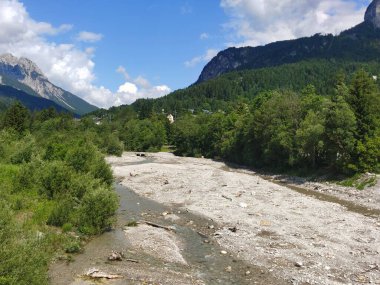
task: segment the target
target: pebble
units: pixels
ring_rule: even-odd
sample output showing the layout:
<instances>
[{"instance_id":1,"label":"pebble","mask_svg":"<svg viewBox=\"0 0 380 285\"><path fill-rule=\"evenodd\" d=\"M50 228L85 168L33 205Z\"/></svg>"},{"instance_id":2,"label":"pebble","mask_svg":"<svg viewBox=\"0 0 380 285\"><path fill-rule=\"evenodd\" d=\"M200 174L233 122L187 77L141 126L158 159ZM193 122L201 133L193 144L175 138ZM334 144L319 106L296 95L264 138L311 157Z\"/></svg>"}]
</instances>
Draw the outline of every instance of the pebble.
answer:
<instances>
[{"instance_id":1,"label":"pebble","mask_svg":"<svg viewBox=\"0 0 380 285\"><path fill-rule=\"evenodd\" d=\"M250 271L246 271L245 274L246 275L250 275L251 272Z\"/></svg>"},{"instance_id":2,"label":"pebble","mask_svg":"<svg viewBox=\"0 0 380 285\"><path fill-rule=\"evenodd\" d=\"M210 229L214 229L214 225L210 225L209 228Z\"/></svg>"},{"instance_id":3,"label":"pebble","mask_svg":"<svg viewBox=\"0 0 380 285\"><path fill-rule=\"evenodd\" d=\"M232 272L232 268L233 267L229 266L225 268L225 271L228 272Z\"/></svg>"},{"instance_id":4,"label":"pebble","mask_svg":"<svg viewBox=\"0 0 380 285\"><path fill-rule=\"evenodd\" d=\"M227 253L227 251L222 250L220 253L224 255L228 254Z\"/></svg>"},{"instance_id":5,"label":"pebble","mask_svg":"<svg viewBox=\"0 0 380 285\"><path fill-rule=\"evenodd\" d=\"M295 266L300 268L303 267L303 263L301 262L295 262L294 266L295 264Z\"/></svg>"}]
</instances>

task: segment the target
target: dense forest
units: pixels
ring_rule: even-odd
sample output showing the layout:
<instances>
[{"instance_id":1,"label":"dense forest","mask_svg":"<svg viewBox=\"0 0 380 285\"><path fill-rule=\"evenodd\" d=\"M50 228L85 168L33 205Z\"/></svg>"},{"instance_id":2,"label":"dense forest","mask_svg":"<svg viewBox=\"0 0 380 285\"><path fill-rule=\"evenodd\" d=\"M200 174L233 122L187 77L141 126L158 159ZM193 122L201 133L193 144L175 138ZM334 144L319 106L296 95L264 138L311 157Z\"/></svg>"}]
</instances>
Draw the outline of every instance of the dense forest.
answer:
<instances>
[{"instance_id":1,"label":"dense forest","mask_svg":"<svg viewBox=\"0 0 380 285\"><path fill-rule=\"evenodd\" d=\"M363 69L372 75L376 76L380 76L380 66L377 61L367 62L363 63L357 62L329 60L310 60L274 67L270 67L252 70L237 71L226 74L214 79L191 86L185 89L176 91L164 97L157 99L141 99L132 104L137 112L145 113L149 110L158 113L163 109L167 112L172 113L182 114L192 110L196 112L207 110L213 112L220 110L230 112L233 108L233 104L238 101L248 102L261 92L272 90L291 90L297 92L301 92L304 87L310 84L314 85L318 94L325 96L331 95L334 91L335 78L337 73L343 73L347 75L347 81L350 81L356 70Z\"/></svg>"},{"instance_id":2,"label":"dense forest","mask_svg":"<svg viewBox=\"0 0 380 285\"><path fill-rule=\"evenodd\" d=\"M178 154L183 155L214 157L219 157L230 161L260 168L266 168L277 170L293 169L304 170L324 170L331 173L379 172L380 168L380 92L375 80L364 71L359 71L354 76L347 87L343 75L338 76L330 96L320 96L313 85L306 86L301 92L287 91L269 91L261 93L248 103L240 103L230 112L216 112L210 115L186 116L180 117L173 126L172 140Z\"/></svg>"}]
</instances>

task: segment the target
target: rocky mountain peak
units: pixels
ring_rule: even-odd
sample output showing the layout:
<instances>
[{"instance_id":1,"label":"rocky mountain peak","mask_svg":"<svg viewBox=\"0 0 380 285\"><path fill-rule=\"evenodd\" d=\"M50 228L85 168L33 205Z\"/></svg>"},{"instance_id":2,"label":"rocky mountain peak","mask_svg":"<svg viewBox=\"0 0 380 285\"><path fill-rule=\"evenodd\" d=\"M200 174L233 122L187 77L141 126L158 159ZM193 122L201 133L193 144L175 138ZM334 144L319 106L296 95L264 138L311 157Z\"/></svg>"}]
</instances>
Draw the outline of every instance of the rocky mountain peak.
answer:
<instances>
[{"instance_id":1,"label":"rocky mountain peak","mask_svg":"<svg viewBox=\"0 0 380 285\"><path fill-rule=\"evenodd\" d=\"M380 0L373 0L372 2L367 9L366 13L365 14L365 22L372 23L376 28L380 28Z\"/></svg>"},{"instance_id":2,"label":"rocky mountain peak","mask_svg":"<svg viewBox=\"0 0 380 285\"><path fill-rule=\"evenodd\" d=\"M97 108L74 95L51 83L38 66L32 61L27 58L21 57L19 58L8 53L6 54L0 55L0 75L12 80L20 83L26 86L36 95L53 101L64 108L78 114L82 114L96 110Z\"/></svg>"},{"instance_id":3,"label":"rocky mountain peak","mask_svg":"<svg viewBox=\"0 0 380 285\"><path fill-rule=\"evenodd\" d=\"M26 58L22 57L19 58L14 56L10 53L6 54L0 55L0 71L4 71L4 68L8 70L13 69L15 73L16 72L19 71L18 77L22 76L24 78L30 76L35 77L33 78L39 77L42 79L47 79L43 74L43 73L37 65L32 61Z\"/></svg>"}]
</instances>

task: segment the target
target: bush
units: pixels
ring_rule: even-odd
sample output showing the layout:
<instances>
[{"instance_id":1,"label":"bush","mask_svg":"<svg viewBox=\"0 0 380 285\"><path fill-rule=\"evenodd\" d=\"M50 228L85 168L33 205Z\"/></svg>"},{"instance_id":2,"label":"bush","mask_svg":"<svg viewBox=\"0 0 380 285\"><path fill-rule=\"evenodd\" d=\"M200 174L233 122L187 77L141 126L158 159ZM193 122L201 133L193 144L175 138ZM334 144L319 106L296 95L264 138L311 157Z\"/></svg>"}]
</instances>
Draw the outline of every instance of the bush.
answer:
<instances>
[{"instance_id":1,"label":"bush","mask_svg":"<svg viewBox=\"0 0 380 285\"><path fill-rule=\"evenodd\" d=\"M115 134L111 134L110 136L106 137L104 142L103 144L103 148L106 153L110 155L119 156L121 156L123 152L124 149L123 144Z\"/></svg>"},{"instance_id":2,"label":"bush","mask_svg":"<svg viewBox=\"0 0 380 285\"><path fill-rule=\"evenodd\" d=\"M65 223L64 225L63 223L62 230L64 233L72 231L73 227L74 226L70 223Z\"/></svg>"},{"instance_id":3,"label":"bush","mask_svg":"<svg viewBox=\"0 0 380 285\"><path fill-rule=\"evenodd\" d=\"M103 182L107 184L109 186L111 186L113 182L113 175L112 171L110 167L106 162L103 157L99 157L93 164L92 166L92 170L91 171L94 176L94 178L98 179Z\"/></svg>"},{"instance_id":4,"label":"bush","mask_svg":"<svg viewBox=\"0 0 380 285\"><path fill-rule=\"evenodd\" d=\"M13 285L44 285L49 283L45 273L47 270L49 253L48 253L45 239L38 238L35 232L27 232L18 227L18 226L13 219L13 213L6 204L5 202L0 201L0 239L1 243L0 258L0 284Z\"/></svg>"},{"instance_id":5,"label":"bush","mask_svg":"<svg viewBox=\"0 0 380 285\"><path fill-rule=\"evenodd\" d=\"M39 184L40 174L42 166L42 162L38 160L34 160L30 163L24 164L19 168L19 171L14 180L14 190L17 191L22 191L26 190L30 191L38 187Z\"/></svg>"},{"instance_id":6,"label":"bush","mask_svg":"<svg viewBox=\"0 0 380 285\"><path fill-rule=\"evenodd\" d=\"M74 209L77 204L75 200L69 197L67 197L67 198L59 200L57 205L56 206L52 211L48 219L47 224L60 227L67 223L71 221L71 218L74 213Z\"/></svg>"},{"instance_id":7,"label":"bush","mask_svg":"<svg viewBox=\"0 0 380 285\"><path fill-rule=\"evenodd\" d=\"M99 155L98 155L97 151L93 145L89 144L85 144L81 146L75 146L70 149L67 153L65 159L66 162L78 172L90 172L92 163L96 160Z\"/></svg>"},{"instance_id":8,"label":"bush","mask_svg":"<svg viewBox=\"0 0 380 285\"><path fill-rule=\"evenodd\" d=\"M36 144L35 139L31 134L25 136L21 139L15 142L13 142L11 147L10 148L10 162L13 164L18 164L27 163L31 161L33 155L35 155L38 153Z\"/></svg>"},{"instance_id":9,"label":"bush","mask_svg":"<svg viewBox=\"0 0 380 285\"><path fill-rule=\"evenodd\" d=\"M81 250L81 246L80 242L76 241L72 241L67 244L66 244L65 248L65 252L71 254L75 253L79 253L82 249Z\"/></svg>"},{"instance_id":10,"label":"bush","mask_svg":"<svg viewBox=\"0 0 380 285\"><path fill-rule=\"evenodd\" d=\"M44 194L50 199L56 198L62 195L69 193L71 185L70 185L72 174L72 169L65 164L64 162L60 161L54 161L52 162L48 162L44 164L41 174L40 172L41 190L40 188L41 194Z\"/></svg>"},{"instance_id":11,"label":"bush","mask_svg":"<svg viewBox=\"0 0 380 285\"><path fill-rule=\"evenodd\" d=\"M114 221L113 217L116 210L118 206L118 202L116 194L109 189L104 187L101 187L93 191L86 193L79 209L78 222L79 229L86 234L96 234L101 233L110 228Z\"/></svg>"}]
</instances>

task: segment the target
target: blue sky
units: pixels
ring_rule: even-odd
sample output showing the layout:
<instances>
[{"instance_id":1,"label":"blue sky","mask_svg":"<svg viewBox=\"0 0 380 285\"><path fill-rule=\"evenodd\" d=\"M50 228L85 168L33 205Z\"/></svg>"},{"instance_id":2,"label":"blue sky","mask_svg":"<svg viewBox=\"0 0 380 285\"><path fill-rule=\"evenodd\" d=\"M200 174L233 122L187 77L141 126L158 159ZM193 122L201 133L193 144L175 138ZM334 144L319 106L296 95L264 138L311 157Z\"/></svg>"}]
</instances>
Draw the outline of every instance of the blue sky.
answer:
<instances>
[{"instance_id":1,"label":"blue sky","mask_svg":"<svg viewBox=\"0 0 380 285\"><path fill-rule=\"evenodd\" d=\"M205 64L219 51L231 46L261 45L274 41L308 36L318 32L329 33L337 33L362 21L365 9L370 0L160 0L0 0L0 53L7 52L30 58L37 63L52 82L97 105L103 107L133 102L136 98L162 96L171 91L188 86L196 80Z\"/></svg>"},{"instance_id":2,"label":"blue sky","mask_svg":"<svg viewBox=\"0 0 380 285\"><path fill-rule=\"evenodd\" d=\"M228 19L219 5L219 1L211 0L162 1L148 0L66 0L62 1L40 0L25 0L24 3L32 18L36 20L48 22L56 26L66 23L75 25L71 31L53 40L63 43L73 41L77 32L84 30L102 34L104 39L94 44L81 44L82 48L93 45L96 49L96 60L95 72L98 78L97 83L116 88L123 81L123 77L114 73L118 66L123 65L132 77L141 75L151 80L153 84L159 84L163 82L174 89L184 87L194 82L201 71L202 65L191 68L186 67L184 63L196 56L204 53L206 49L218 49L223 48L223 41L222 24ZM207 33L210 37L201 41L200 37L202 33Z\"/></svg>"}]
</instances>

